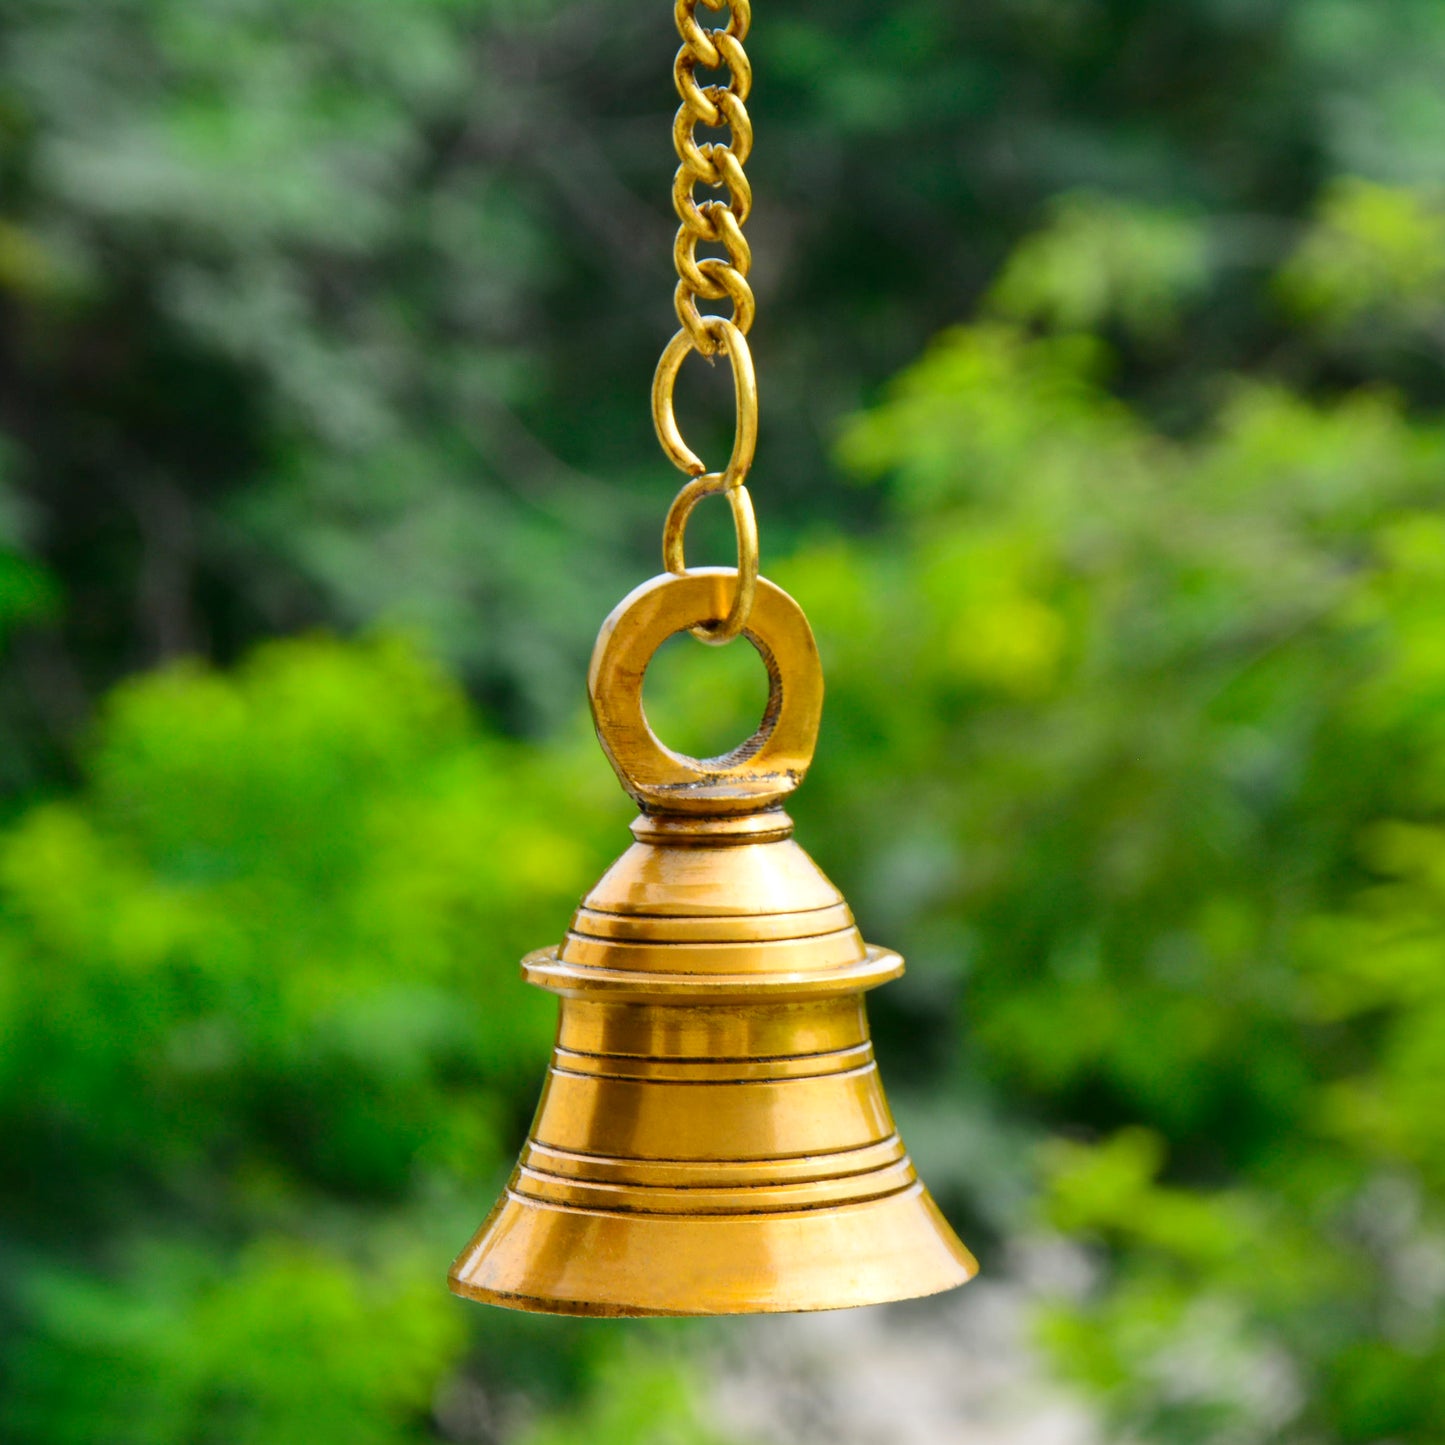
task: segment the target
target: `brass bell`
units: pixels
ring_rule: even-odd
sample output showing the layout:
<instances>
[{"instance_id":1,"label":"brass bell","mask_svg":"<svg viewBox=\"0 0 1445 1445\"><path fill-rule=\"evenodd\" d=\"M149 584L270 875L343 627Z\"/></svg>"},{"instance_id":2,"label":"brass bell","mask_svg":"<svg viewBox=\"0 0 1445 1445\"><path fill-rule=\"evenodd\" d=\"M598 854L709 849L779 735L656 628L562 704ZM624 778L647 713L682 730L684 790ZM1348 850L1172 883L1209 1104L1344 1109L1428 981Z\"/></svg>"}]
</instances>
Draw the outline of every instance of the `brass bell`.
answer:
<instances>
[{"instance_id":1,"label":"brass bell","mask_svg":"<svg viewBox=\"0 0 1445 1445\"><path fill-rule=\"evenodd\" d=\"M822 675L812 631L794 600L760 580L746 633L768 667L771 697L758 735L728 756L703 761L672 753L653 736L641 704L643 674L656 649L671 635L726 613L736 573L702 569L655 579L634 591L603 625L588 680L599 739L643 813L632 826L636 841L584 900L562 945L527 956L522 975L562 998L556 1047L531 1134L500 1202L453 1267L449 1285L460 1296L520 1309L586 1315L700 1315L840 1308L931 1294L964 1284L978 1268L917 1178L891 1118L874 1060L862 994L903 972L898 954L864 944L843 898L796 842L781 803L800 783L812 756L821 709Z\"/></svg>"}]
</instances>

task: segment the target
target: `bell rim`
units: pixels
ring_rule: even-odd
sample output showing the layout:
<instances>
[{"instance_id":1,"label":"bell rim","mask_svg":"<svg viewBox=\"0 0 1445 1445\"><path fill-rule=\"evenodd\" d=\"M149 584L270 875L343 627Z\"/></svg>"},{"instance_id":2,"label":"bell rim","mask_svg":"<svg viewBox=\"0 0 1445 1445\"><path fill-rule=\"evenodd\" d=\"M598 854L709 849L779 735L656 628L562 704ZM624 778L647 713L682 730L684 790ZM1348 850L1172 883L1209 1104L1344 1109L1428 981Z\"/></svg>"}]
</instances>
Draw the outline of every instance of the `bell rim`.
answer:
<instances>
[{"instance_id":1,"label":"bell rim","mask_svg":"<svg viewBox=\"0 0 1445 1445\"><path fill-rule=\"evenodd\" d=\"M597 1317L714 1317L753 1314L817 1313L931 1297L969 1283L979 1272L978 1262L952 1229L921 1182L884 1198L797 1211L786 1215L663 1216L584 1209L541 1202L505 1191L477 1235L452 1265L447 1285L458 1297L532 1313ZM701 1232L715 1239L700 1272L684 1278L669 1267L639 1271L604 1248L594 1256L584 1247L579 1271L566 1280L552 1276L555 1294L529 1292L531 1265L522 1261L538 1244L569 1257L584 1238L595 1244L598 1222L639 1242L645 1232L653 1236L646 1248L666 1250L669 1242L696 1256L685 1241ZM759 1244L769 1263L766 1274L748 1274L744 1260L751 1254L756 1266ZM858 1272L839 1276L839 1261L853 1255ZM875 1247L880 1238L902 1245L902 1250Z\"/></svg>"},{"instance_id":2,"label":"bell rim","mask_svg":"<svg viewBox=\"0 0 1445 1445\"><path fill-rule=\"evenodd\" d=\"M963 1287L977 1277L979 1267L975 1264L965 1277L909 1293L884 1295L872 1300L813 1304L756 1302L732 1308L673 1309L638 1307L569 1300L553 1300L471 1286L449 1275L448 1288L458 1299L536 1314L585 1318L740 1318L750 1315L815 1314L832 1313L932 1298Z\"/></svg>"},{"instance_id":3,"label":"bell rim","mask_svg":"<svg viewBox=\"0 0 1445 1445\"><path fill-rule=\"evenodd\" d=\"M893 950L865 943L865 957L862 961L828 969L763 973L671 973L613 969L563 962L560 944L529 953L521 963L522 977L530 984L567 997L601 996L615 1002L708 1003L769 999L819 998L865 992L897 979L904 972L904 959Z\"/></svg>"}]
</instances>

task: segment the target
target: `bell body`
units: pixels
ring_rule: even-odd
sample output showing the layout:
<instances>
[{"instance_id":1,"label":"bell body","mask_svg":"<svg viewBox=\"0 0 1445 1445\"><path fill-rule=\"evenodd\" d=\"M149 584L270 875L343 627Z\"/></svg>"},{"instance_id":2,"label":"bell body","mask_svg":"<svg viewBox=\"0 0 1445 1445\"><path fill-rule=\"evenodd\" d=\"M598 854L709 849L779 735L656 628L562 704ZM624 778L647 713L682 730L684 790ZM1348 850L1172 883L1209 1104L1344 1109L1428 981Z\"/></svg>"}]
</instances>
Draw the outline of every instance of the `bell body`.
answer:
<instances>
[{"instance_id":1,"label":"bell body","mask_svg":"<svg viewBox=\"0 0 1445 1445\"><path fill-rule=\"evenodd\" d=\"M976 1268L919 1181L890 1116L873 1055L862 993L902 972L899 956L864 944L840 895L791 837L785 813L722 821L638 819L638 841L585 900L562 947L533 954L523 963L527 979L562 995L557 1044L529 1140L501 1202L452 1270L451 1287L461 1295L526 1309L585 1314L709 1314L830 1309L929 1294L964 1283Z\"/></svg>"},{"instance_id":2,"label":"bell body","mask_svg":"<svg viewBox=\"0 0 1445 1445\"><path fill-rule=\"evenodd\" d=\"M730 755L703 761L672 752L654 737L641 704L643 674L658 646L677 631L727 614L735 574L704 569L645 583L603 625L588 681L600 743L643 813L632 826L636 841L582 903L562 944L524 959L524 978L561 996L559 1030L548 1076L526 1147L499 1203L451 1269L450 1288L465 1297L520 1309L586 1315L701 1315L841 1308L932 1294L965 1283L977 1269L916 1176L890 1115L875 1063L863 995L903 972L899 955L864 943L842 896L795 841L782 802L800 783L813 754L823 693L812 630L794 600L761 578L745 634L763 657L772 686L759 733Z\"/></svg>"}]
</instances>

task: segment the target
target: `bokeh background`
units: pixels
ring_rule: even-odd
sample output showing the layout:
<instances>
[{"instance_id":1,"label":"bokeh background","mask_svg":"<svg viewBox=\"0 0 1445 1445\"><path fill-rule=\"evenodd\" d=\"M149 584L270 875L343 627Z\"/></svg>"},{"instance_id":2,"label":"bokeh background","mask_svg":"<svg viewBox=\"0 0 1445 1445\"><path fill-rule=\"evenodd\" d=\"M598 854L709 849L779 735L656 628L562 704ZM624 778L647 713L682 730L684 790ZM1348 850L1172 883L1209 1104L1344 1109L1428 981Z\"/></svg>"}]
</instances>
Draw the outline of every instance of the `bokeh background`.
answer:
<instances>
[{"instance_id":1,"label":"bokeh background","mask_svg":"<svg viewBox=\"0 0 1445 1445\"><path fill-rule=\"evenodd\" d=\"M453 1302L444 1269L486 1211L524 1132L550 1042L552 1002L518 984L516 958L557 937L577 899L626 840L627 807L587 728L582 678L597 622L653 570L672 475L650 438L646 387L671 320L671 6L573 0L3 0L0 35L0 1432L7 1445L764 1445L773 1441L1440 1442L1445 1418L1445 8L1419 0L758 0L753 31L758 329L765 431L755 483L769 572L807 606L831 685L819 762L796 808L803 840L911 972L871 1006L889 1092L923 1172L988 1271L956 1304L871 1311L857 1323L618 1324L538 1320ZM685 643L660 658L648 700L679 747L736 742L762 703L762 670L747 650ZM730 425L723 383L696 369L688 427L719 453ZM967 1384L1050 1408L995 1435ZM726 561L724 516L704 516L696 556Z\"/></svg>"}]
</instances>

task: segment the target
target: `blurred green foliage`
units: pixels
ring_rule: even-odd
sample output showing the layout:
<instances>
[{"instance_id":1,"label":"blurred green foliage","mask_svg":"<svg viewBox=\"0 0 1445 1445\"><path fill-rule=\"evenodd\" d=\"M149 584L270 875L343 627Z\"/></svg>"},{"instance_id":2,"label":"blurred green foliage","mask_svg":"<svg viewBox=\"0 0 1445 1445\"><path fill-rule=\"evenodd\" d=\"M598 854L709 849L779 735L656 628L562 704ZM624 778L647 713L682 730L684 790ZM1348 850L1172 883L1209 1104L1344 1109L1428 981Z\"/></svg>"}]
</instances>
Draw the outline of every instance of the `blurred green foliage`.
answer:
<instances>
[{"instance_id":1,"label":"blurred green foliage","mask_svg":"<svg viewBox=\"0 0 1445 1445\"><path fill-rule=\"evenodd\" d=\"M979 1077L1003 1107L1062 1137L1040 1154L1044 1217L1108 1259L1095 1292L1057 1307L1048 1333L1064 1366L1104 1389L1119 1428L1146 1439L1433 1439L1445 1420L1445 994L1438 881L1445 861L1445 650L1434 622L1445 603L1445 428L1409 418L1398 396L1365 390L1315 404L1263 381L1231 380L1209 427L1185 442L1165 437L1100 388L1101 347L1083 336L1032 336L995 322L948 333L844 439L854 467L896 477L899 532L849 558L851 584L865 601L832 636L832 707L848 729L828 754L827 835L870 839L864 859L829 859L867 915L924 938L911 960L963 1014L962 1086ZM804 554L798 591L827 599L813 562ZM1006 1192L991 1213L1000 1232L1019 1228Z\"/></svg>"},{"instance_id":2,"label":"blurred green foliage","mask_svg":"<svg viewBox=\"0 0 1445 1445\"><path fill-rule=\"evenodd\" d=\"M666 1358L632 1352L610 1356L598 1370L595 1392L584 1407L531 1429L521 1437L523 1445L639 1445L722 1445L722 1440L706 1417L706 1409L699 1404L699 1381L693 1372Z\"/></svg>"},{"instance_id":3,"label":"blurred green foliage","mask_svg":"<svg viewBox=\"0 0 1445 1445\"><path fill-rule=\"evenodd\" d=\"M7 1043L0 1075L8 1222L6 1331L0 1433L16 1441L416 1440L444 1372L466 1348L460 1309L438 1287L436 1241L465 1239L497 1184L550 1042L552 1009L515 983L515 957L555 929L599 865L598 824L616 811L598 773L479 733L457 688L398 639L351 645L314 639L264 647L229 677L189 664L118 689L100 719L81 792L30 811L0 843L0 997Z\"/></svg>"},{"instance_id":4,"label":"blurred green foliage","mask_svg":"<svg viewBox=\"0 0 1445 1445\"><path fill-rule=\"evenodd\" d=\"M9 0L0 21L0 703L8 797L0 847L0 1434L18 1445L495 1441L714 1445L698 1374L670 1330L516 1318L451 1302L440 1276L487 1208L525 1126L551 1027L551 1003L516 984L516 957L549 940L624 838L625 807L578 714L586 644L606 608L647 570L669 482L646 434L645 381L668 328L668 16L588 1ZM804 1L756 15L759 353L769 414L758 492L775 575L814 616L831 686L822 752L798 807L803 836L876 936L907 951L911 973L872 1006L891 1091L930 1180L991 1266L1020 1235L1062 1233L1088 1254L1091 1284L1052 1303L1040 1327L1059 1368L1095 1391L1114 1436L1170 1443L1438 1441L1445 1436L1445 180L1445 16L1431 0L998 0ZM758 713L760 671L745 652L677 644L649 681L648 708L679 745L721 747Z\"/></svg>"},{"instance_id":5,"label":"blurred green foliage","mask_svg":"<svg viewBox=\"0 0 1445 1445\"><path fill-rule=\"evenodd\" d=\"M655 557L656 512L672 483L649 438L643 386L670 328L671 22L648 7L573 0L8 0L0 19L0 416L5 486L25 504L0 510L0 542L49 574L67 605L41 608L34 579L0 583L0 622L20 604L31 618L0 705L8 782L33 787L64 764L96 698L118 675L193 651L230 661L255 637L326 625L418 628L512 731L556 727L570 712L593 621ZM1203 375L1256 360L1290 333L1255 283L1293 249L1297 222L1339 175L1440 184L1442 22L1433 0L1175 0L997 0L966 6L940 0L800 0L758 13L753 27L758 355L766 380L765 522L776 549L825 510L862 525L878 513L864 494L821 493L834 426L992 284L1009 313L1131 333L1122 387L1165 409L1185 407ZM1372 281L1354 269L1354 240L1403 223L1394 246L1429 247L1429 205L1347 186L1294 294L1312 308ZM717 452L727 417L720 386L688 430ZM1429 288L1431 261L1415 254L1387 285ZM1038 254L1011 250L1052 211L1058 220ZM1418 217L1367 214L1371 195L1424 209Z\"/></svg>"}]
</instances>

